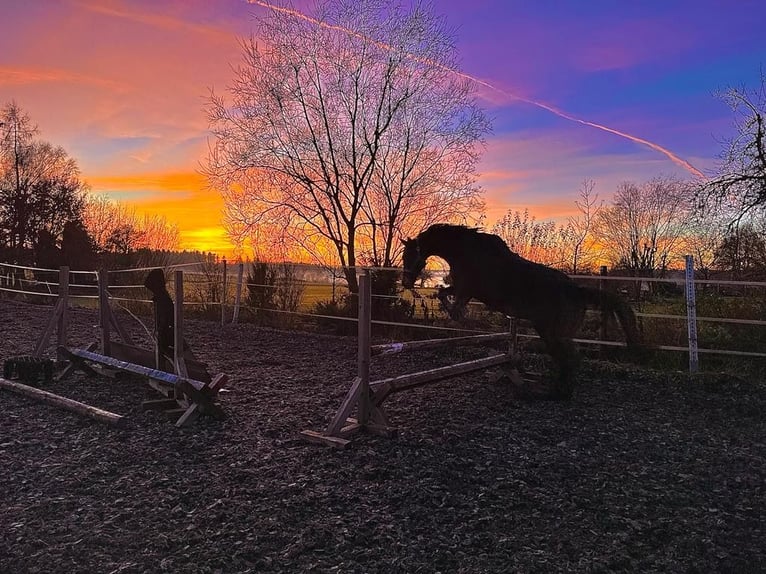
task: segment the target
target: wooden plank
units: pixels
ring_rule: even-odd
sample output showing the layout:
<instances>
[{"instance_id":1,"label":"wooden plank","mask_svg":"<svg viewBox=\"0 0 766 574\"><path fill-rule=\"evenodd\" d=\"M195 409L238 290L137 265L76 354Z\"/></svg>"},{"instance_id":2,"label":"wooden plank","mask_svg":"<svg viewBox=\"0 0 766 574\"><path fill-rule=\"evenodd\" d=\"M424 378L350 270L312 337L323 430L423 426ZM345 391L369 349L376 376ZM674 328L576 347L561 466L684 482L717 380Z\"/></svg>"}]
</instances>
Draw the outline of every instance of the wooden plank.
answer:
<instances>
[{"instance_id":1,"label":"wooden plank","mask_svg":"<svg viewBox=\"0 0 766 574\"><path fill-rule=\"evenodd\" d=\"M175 399L169 398L161 399L146 400L142 402L142 406L143 410L161 411L165 411L178 408L178 404Z\"/></svg>"},{"instance_id":2,"label":"wooden plank","mask_svg":"<svg viewBox=\"0 0 766 574\"><path fill-rule=\"evenodd\" d=\"M196 420L200 414L210 414L219 419L224 416L223 410L212 402L213 399L228 380L228 376L224 374L218 374L209 385L207 385L203 390L206 401L192 403L181 416L176 423L176 427L182 427Z\"/></svg>"},{"instance_id":3,"label":"wooden plank","mask_svg":"<svg viewBox=\"0 0 766 574\"><path fill-rule=\"evenodd\" d=\"M126 344L132 345L133 341L131 337L127 331L117 318L113 310L110 305L107 306L108 311L110 323L115 329L120 337L121 340Z\"/></svg>"},{"instance_id":4,"label":"wooden plank","mask_svg":"<svg viewBox=\"0 0 766 574\"><path fill-rule=\"evenodd\" d=\"M98 374L97 372L84 362L84 360L72 354L66 347L61 346L57 348L57 355L59 359L69 361L69 363L56 378L57 381L61 381L74 370L78 368L90 375L95 376ZM91 343L85 350L92 351L98 347L98 343Z\"/></svg>"},{"instance_id":5,"label":"wooden plank","mask_svg":"<svg viewBox=\"0 0 766 574\"><path fill-rule=\"evenodd\" d=\"M500 354L471 361L428 370L375 381L370 383L370 387L374 392L374 405L379 405L390 394L432 382L503 364L509 362L508 354Z\"/></svg>"},{"instance_id":6,"label":"wooden plank","mask_svg":"<svg viewBox=\"0 0 766 574\"><path fill-rule=\"evenodd\" d=\"M371 407L369 381L369 375L371 356L371 279L370 272L366 270L359 278L358 301L358 371L357 376L360 380L361 387L357 395L358 416L360 424L364 425L369 422Z\"/></svg>"},{"instance_id":7,"label":"wooden plank","mask_svg":"<svg viewBox=\"0 0 766 574\"><path fill-rule=\"evenodd\" d=\"M305 440L326 446L330 446L334 448L345 449L351 441L350 440L334 436L329 436L315 431L305 430L300 433Z\"/></svg>"},{"instance_id":8,"label":"wooden plank","mask_svg":"<svg viewBox=\"0 0 766 574\"><path fill-rule=\"evenodd\" d=\"M64 299L59 298L56 304L52 315L44 331L38 340L32 356L39 358L41 357L58 322L60 316L63 311Z\"/></svg>"},{"instance_id":9,"label":"wooden plank","mask_svg":"<svg viewBox=\"0 0 766 574\"><path fill-rule=\"evenodd\" d=\"M512 336L511 333L505 332L479 335L454 337L436 339L418 340L387 344L374 345L370 348L373 356L398 353L415 349L422 349L442 347L456 344L471 345L478 345L485 344L489 342L509 340Z\"/></svg>"},{"instance_id":10,"label":"wooden plank","mask_svg":"<svg viewBox=\"0 0 766 574\"><path fill-rule=\"evenodd\" d=\"M72 412L115 426L121 424L123 417L114 413L64 397L39 389L19 383L0 378L0 388L21 394L35 400L59 407Z\"/></svg>"},{"instance_id":11,"label":"wooden plank","mask_svg":"<svg viewBox=\"0 0 766 574\"><path fill-rule=\"evenodd\" d=\"M201 413L200 406L198 403L194 403L187 408L181 415L176 422L175 426L180 428L191 424L198 419Z\"/></svg>"},{"instance_id":12,"label":"wooden plank","mask_svg":"<svg viewBox=\"0 0 766 574\"><path fill-rule=\"evenodd\" d=\"M363 383L361 377L356 377L353 382L347 394L326 430L325 434L329 436L336 436L345 423L350 414L357 405L359 396L362 391Z\"/></svg>"},{"instance_id":13,"label":"wooden plank","mask_svg":"<svg viewBox=\"0 0 766 574\"><path fill-rule=\"evenodd\" d=\"M162 355L160 363L157 367L155 352L135 346L126 344L116 341L111 341L111 357L150 368L157 368L160 370L170 372L173 368L172 362ZM189 354L187 351L184 358L188 373L188 378L200 381L204 383L209 383L212 379L207 369L207 364L189 358Z\"/></svg>"}]
</instances>

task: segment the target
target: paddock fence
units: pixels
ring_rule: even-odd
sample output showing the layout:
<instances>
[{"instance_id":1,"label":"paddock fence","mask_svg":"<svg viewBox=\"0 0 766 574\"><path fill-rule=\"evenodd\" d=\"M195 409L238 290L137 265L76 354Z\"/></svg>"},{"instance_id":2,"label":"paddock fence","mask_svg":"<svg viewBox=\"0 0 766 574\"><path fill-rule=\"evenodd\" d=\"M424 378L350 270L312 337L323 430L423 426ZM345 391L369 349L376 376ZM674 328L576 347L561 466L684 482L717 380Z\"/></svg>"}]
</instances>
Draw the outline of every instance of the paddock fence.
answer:
<instances>
[{"instance_id":1,"label":"paddock fence","mask_svg":"<svg viewBox=\"0 0 766 574\"><path fill-rule=\"evenodd\" d=\"M648 344L655 349L675 355L688 357L688 369L694 372L714 357L762 362L766 355L761 349L766 340L766 282L713 279L696 276L690 256L685 271L665 278L615 276L606 274L570 276L578 283L621 292L630 299ZM266 283L248 281L247 263L187 263L162 267L169 278L175 269L184 269L184 310L192 317L199 316L225 325L273 317L274 324L300 329L315 329L318 324L347 324L344 333L355 334L357 318L353 313L336 313L340 301L354 298L338 269L291 263L293 274L288 281L272 280ZM386 335L392 330L419 332L418 339L488 335L501 332L507 323L503 316L490 321L481 304L471 305L468 322L459 324L449 321L433 297L434 287L426 285L413 294L409 292L371 296L387 305L399 304L407 313L399 319L381 316L372 318L376 340L383 344L400 334ZM0 298L12 298L38 304L55 305L59 295L59 270L0 263ZM108 270L108 294L111 303L140 320L151 316L151 301L142 281L153 267ZM619 331L600 312L590 312L587 321L587 335L574 340L584 347L599 350L606 355L625 344L618 337ZM70 270L68 300L71 306L97 308L99 295L99 271ZM292 289L291 295L269 306L252 305L253 295L288 288ZM530 329L519 328L519 339L533 340L537 337ZM399 271L391 268L359 268L358 272ZM345 310L357 308L353 301Z\"/></svg>"}]
</instances>

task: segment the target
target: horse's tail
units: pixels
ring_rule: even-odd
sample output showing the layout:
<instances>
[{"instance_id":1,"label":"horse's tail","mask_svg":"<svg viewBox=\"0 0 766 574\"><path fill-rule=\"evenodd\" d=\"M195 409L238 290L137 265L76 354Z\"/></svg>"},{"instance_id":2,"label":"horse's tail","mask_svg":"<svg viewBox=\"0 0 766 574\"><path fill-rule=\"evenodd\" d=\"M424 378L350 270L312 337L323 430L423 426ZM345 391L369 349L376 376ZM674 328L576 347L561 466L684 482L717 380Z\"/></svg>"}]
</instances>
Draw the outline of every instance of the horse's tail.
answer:
<instances>
[{"instance_id":1,"label":"horse's tail","mask_svg":"<svg viewBox=\"0 0 766 574\"><path fill-rule=\"evenodd\" d=\"M636 317L633 310L627 302L617 294L608 291L595 289L588 287L580 287L585 295L587 303L599 307L603 310L615 314L625 334L628 347L632 349L638 349L643 348L643 341L637 325Z\"/></svg>"}]
</instances>

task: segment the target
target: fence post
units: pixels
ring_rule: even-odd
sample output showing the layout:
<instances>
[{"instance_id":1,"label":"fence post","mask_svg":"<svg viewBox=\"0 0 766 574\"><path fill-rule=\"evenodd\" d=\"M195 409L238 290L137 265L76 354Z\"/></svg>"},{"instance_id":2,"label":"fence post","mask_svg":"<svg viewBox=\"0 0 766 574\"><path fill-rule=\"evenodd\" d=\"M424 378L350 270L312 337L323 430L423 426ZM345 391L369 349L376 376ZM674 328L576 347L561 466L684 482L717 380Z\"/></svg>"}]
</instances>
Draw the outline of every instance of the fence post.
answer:
<instances>
[{"instance_id":1,"label":"fence post","mask_svg":"<svg viewBox=\"0 0 766 574\"><path fill-rule=\"evenodd\" d=\"M222 261L223 273L222 285L221 300L221 326L225 326L225 306L227 286L227 262L225 257Z\"/></svg>"},{"instance_id":2,"label":"fence post","mask_svg":"<svg viewBox=\"0 0 766 574\"><path fill-rule=\"evenodd\" d=\"M608 320L609 318L605 309L605 305L600 305L600 322L599 337L600 341L606 341L608 337ZM607 288L607 281L604 279L599 279L598 286L599 291L603 294ZM605 278L608 274L608 270L607 266L600 266L600 276ZM599 355L603 356L608 350L605 346L599 344ZM601 298L603 302L604 298L602 294Z\"/></svg>"},{"instance_id":3,"label":"fence post","mask_svg":"<svg viewBox=\"0 0 766 574\"><path fill-rule=\"evenodd\" d=\"M244 265L241 261L238 264L237 282L236 284L235 301L233 313L232 324L236 324L238 321L238 317L241 304L242 288Z\"/></svg>"},{"instance_id":4,"label":"fence post","mask_svg":"<svg viewBox=\"0 0 766 574\"><path fill-rule=\"evenodd\" d=\"M183 270L176 270L174 279L175 295L173 324L174 326L174 339L173 343L174 349L174 369L177 374L186 378L188 374L184 358L184 334L183 316L184 294Z\"/></svg>"},{"instance_id":5,"label":"fence post","mask_svg":"<svg viewBox=\"0 0 766 574\"><path fill-rule=\"evenodd\" d=\"M359 394L358 405L358 423L362 425L368 424L371 411L369 381L371 350L371 278L368 270L364 270L359 278L358 295L358 366L357 375L360 379L361 390Z\"/></svg>"},{"instance_id":6,"label":"fence post","mask_svg":"<svg viewBox=\"0 0 766 574\"><path fill-rule=\"evenodd\" d=\"M102 353L107 356L111 356L110 333L109 296L108 298L108 274L107 269L103 268L98 271L98 287L99 305L100 325L101 333Z\"/></svg>"},{"instance_id":7,"label":"fence post","mask_svg":"<svg viewBox=\"0 0 766 574\"><path fill-rule=\"evenodd\" d=\"M62 301L61 313L58 319L57 334L57 345L67 347L67 335L69 320L69 266L61 266L59 270L59 297Z\"/></svg>"},{"instance_id":8,"label":"fence post","mask_svg":"<svg viewBox=\"0 0 766 574\"><path fill-rule=\"evenodd\" d=\"M689 369L690 373L695 373L699 368L698 353L697 322L696 315L696 298L694 278L694 259L692 255L685 255L685 287L688 331L689 361Z\"/></svg>"}]
</instances>

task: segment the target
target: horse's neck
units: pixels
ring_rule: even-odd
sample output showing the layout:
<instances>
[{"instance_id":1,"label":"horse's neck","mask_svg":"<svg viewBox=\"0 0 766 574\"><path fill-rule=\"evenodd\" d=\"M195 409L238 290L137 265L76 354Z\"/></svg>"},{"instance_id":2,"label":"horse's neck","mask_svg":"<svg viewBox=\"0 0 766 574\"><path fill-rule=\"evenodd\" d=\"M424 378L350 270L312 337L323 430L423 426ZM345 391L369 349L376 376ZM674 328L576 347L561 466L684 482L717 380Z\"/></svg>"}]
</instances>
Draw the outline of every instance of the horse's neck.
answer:
<instances>
[{"instance_id":1,"label":"horse's neck","mask_svg":"<svg viewBox=\"0 0 766 574\"><path fill-rule=\"evenodd\" d=\"M457 263L459 263L459 248L456 242L448 240L441 242L430 241L424 245L421 246L421 252L428 257L435 256L444 259L451 267Z\"/></svg>"}]
</instances>

